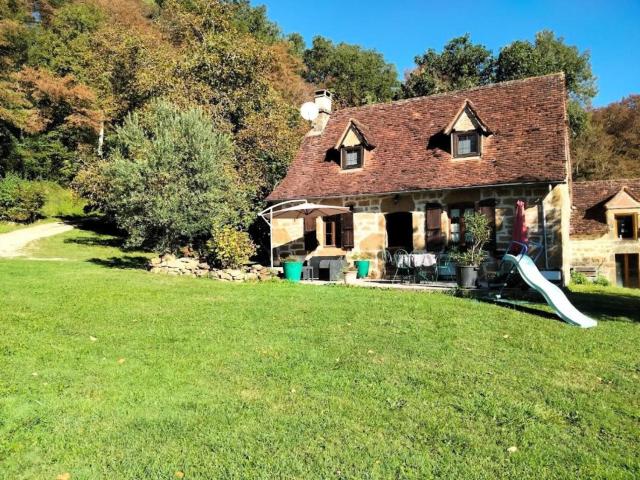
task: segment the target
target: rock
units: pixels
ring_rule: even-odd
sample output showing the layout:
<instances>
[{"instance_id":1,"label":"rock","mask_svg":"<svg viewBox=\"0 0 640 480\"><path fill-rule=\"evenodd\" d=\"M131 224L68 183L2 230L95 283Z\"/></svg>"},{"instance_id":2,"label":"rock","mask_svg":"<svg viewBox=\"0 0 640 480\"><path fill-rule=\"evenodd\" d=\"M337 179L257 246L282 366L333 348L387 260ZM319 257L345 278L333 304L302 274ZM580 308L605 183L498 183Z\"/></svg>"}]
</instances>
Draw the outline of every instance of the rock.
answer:
<instances>
[{"instance_id":1,"label":"rock","mask_svg":"<svg viewBox=\"0 0 640 480\"><path fill-rule=\"evenodd\" d=\"M225 272L233 278L234 278L238 277L242 275L242 271L237 269L228 269L223 271L225 271Z\"/></svg>"},{"instance_id":2,"label":"rock","mask_svg":"<svg viewBox=\"0 0 640 480\"><path fill-rule=\"evenodd\" d=\"M257 281L259 278L257 274L252 272L246 273L245 280L250 281Z\"/></svg>"},{"instance_id":3,"label":"rock","mask_svg":"<svg viewBox=\"0 0 640 480\"><path fill-rule=\"evenodd\" d=\"M166 263L172 262L176 260L176 256L168 253L163 255L159 258L161 258L163 262L168 262Z\"/></svg>"},{"instance_id":4,"label":"rock","mask_svg":"<svg viewBox=\"0 0 640 480\"><path fill-rule=\"evenodd\" d=\"M161 264L162 263L162 259L159 257L154 257L149 261L150 266L157 266Z\"/></svg>"},{"instance_id":5,"label":"rock","mask_svg":"<svg viewBox=\"0 0 640 480\"><path fill-rule=\"evenodd\" d=\"M210 266L205 262L201 262L198 264L198 268L202 270L210 270Z\"/></svg>"}]
</instances>

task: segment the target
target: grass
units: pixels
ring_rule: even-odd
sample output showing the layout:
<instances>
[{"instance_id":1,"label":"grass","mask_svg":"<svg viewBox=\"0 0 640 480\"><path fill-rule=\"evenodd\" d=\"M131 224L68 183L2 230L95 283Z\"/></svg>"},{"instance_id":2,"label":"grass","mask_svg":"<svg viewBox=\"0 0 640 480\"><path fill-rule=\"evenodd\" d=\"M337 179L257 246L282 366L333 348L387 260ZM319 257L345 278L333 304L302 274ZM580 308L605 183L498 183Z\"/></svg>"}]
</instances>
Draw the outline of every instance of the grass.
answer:
<instances>
[{"instance_id":1,"label":"grass","mask_svg":"<svg viewBox=\"0 0 640 480\"><path fill-rule=\"evenodd\" d=\"M52 478L68 471L72 479L129 478L173 479L181 471L186 479L223 478L637 478L640 474L638 447L640 439L640 362L637 355L640 336L638 319L589 311L603 320L595 330L581 330L547 318L440 294L264 283L235 285L202 279L155 276L138 269L134 258L146 254L120 251L116 238L81 230L44 240L33 248L34 256L68 258L60 261L0 260L2 334L0 341L0 468L4 478ZM620 296L619 302L637 301L635 293L581 289L575 291L596 306L602 296Z\"/></svg>"},{"instance_id":2,"label":"grass","mask_svg":"<svg viewBox=\"0 0 640 480\"><path fill-rule=\"evenodd\" d=\"M48 223L56 221L62 217L71 217L82 216L84 207L86 202L75 195L71 190L51 181L37 181L45 192L46 200L41 210L42 218L35 222L30 224L0 221L0 234L9 232L43 223Z\"/></svg>"}]
</instances>

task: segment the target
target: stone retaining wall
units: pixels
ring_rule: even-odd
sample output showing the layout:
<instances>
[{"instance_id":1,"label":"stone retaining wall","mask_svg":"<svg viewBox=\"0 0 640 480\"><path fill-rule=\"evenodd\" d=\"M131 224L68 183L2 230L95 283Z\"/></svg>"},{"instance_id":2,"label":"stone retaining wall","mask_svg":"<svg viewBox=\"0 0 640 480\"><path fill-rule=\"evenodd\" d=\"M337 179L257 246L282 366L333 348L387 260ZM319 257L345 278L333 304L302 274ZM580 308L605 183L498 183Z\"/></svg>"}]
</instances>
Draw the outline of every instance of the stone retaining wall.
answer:
<instances>
[{"instance_id":1,"label":"stone retaining wall","mask_svg":"<svg viewBox=\"0 0 640 480\"><path fill-rule=\"evenodd\" d=\"M210 266L207 262L202 259L190 257L184 257L178 258L170 253L151 259L148 266L151 273L170 275L184 275L194 277L205 277L218 280L227 281L262 281L271 279L275 277L275 273L268 268L257 264L244 266L237 269L217 269Z\"/></svg>"}]
</instances>

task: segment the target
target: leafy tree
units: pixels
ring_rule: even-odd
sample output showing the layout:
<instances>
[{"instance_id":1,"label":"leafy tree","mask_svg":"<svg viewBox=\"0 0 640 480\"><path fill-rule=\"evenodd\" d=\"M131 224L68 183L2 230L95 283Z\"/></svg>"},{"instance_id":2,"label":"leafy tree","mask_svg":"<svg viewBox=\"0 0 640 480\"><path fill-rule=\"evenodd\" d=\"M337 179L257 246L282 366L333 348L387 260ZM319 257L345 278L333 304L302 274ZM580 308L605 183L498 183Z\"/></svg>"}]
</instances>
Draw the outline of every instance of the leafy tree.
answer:
<instances>
[{"instance_id":1,"label":"leafy tree","mask_svg":"<svg viewBox=\"0 0 640 480\"><path fill-rule=\"evenodd\" d=\"M632 178L640 177L640 95L632 95L619 101L602 108L594 109L588 112L589 120L585 128L576 139L573 146L572 156L574 172L574 178L587 179Z\"/></svg>"},{"instance_id":2,"label":"leafy tree","mask_svg":"<svg viewBox=\"0 0 640 480\"><path fill-rule=\"evenodd\" d=\"M555 37L553 32L546 30L536 34L534 43L527 41L516 41L502 48L496 62L496 80L501 81L517 79L560 72L564 72L569 98L569 104L568 109L570 124L574 137L586 128L587 117L584 108L590 105L590 101L596 94L595 78L591 69L589 52L581 52L574 46L565 45L563 37Z\"/></svg>"},{"instance_id":3,"label":"leafy tree","mask_svg":"<svg viewBox=\"0 0 640 480\"><path fill-rule=\"evenodd\" d=\"M147 108L128 116L109 139L107 158L87 166L78 177L77 185L99 208L114 218L117 224L127 235L126 244L131 247L147 247L160 252L175 251L181 246L188 245L203 249L213 227L226 225L244 226L251 220L247 213L250 209L245 191L234 167L234 152L232 140L228 135L216 131L212 122L200 109L181 110L166 101L154 101Z\"/></svg>"},{"instance_id":4,"label":"leafy tree","mask_svg":"<svg viewBox=\"0 0 640 480\"><path fill-rule=\"evenodd\" d=\"M440 53L433 49L429 49L422 55L415 57L416 68L408 74L403 85L403 93L405 97L414 97L473 87L491 82L493 78L494 61L491 51L482 45L472 43L470 36L467 34L449 41Z\"/></svg>"},{"instance_id":5,"label":"leafy tree","mask_svg":"<svg viewBox=\"0 0 640 480\"><path fill-rule=\"evenodd\" d=\"M306 80L329 89L333 92L336 103L340 106L355 106L390 100L395 94L398 88L397 73L394 66L386 62L381 54L373 50L364 49L356 45L341 43L335 45L329 40L317 35L313 40L312 47L304 52L304 62L307 68Z\"/></svg>"}]
</instances>

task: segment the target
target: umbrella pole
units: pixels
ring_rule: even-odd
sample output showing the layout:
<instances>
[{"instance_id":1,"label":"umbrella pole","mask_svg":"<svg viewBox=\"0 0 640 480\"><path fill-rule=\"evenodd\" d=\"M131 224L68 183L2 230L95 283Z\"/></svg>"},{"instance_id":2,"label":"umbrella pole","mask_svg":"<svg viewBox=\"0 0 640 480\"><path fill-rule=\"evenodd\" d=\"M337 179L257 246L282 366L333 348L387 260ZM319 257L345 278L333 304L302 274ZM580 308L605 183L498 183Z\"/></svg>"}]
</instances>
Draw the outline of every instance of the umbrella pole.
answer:
<instances>
[{"instance_id":1,"label":"umbrella pole","mask_svg":"<svg viewBox=\"0 0 640 480\"><path fill-rule=\"evenodd\" d=\"M273 270L274 263L273 248L273 224L272 222L273 210L270 210L269 214L270 216L269 227L270 225L270 266Z\"/></svg>"}]
</instances>

